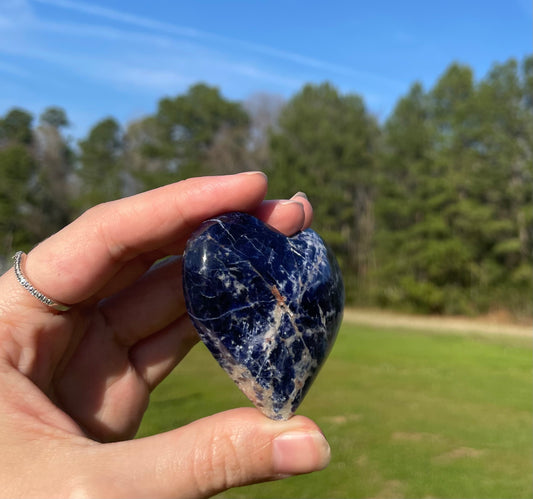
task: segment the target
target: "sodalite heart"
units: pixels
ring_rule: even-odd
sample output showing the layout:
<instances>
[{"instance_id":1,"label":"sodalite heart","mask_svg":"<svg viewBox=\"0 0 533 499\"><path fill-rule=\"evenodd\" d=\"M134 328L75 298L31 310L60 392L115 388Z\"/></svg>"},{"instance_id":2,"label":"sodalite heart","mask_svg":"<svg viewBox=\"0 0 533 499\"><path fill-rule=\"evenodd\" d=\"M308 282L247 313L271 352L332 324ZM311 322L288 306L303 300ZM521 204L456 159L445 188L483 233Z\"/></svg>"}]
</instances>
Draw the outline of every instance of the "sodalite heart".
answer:
<instances>
[{"instance_id":1,"label":"sodalite heart","mask_svg":"<svg viewBox=\"0 0 533 499\"><path fill-rule=\"evenodd\" d=\"M303 399L332 347L341 322L344 303L344 289L337 262L316 232L308 229L291 237L287 237L252 216L241 213L230 213L204 222L188 241L184 255L184 290L187 310L201 338L216 359L245 394L264 414L273 419L287 419L291 417Z\"/></svg>"}]
</instances>

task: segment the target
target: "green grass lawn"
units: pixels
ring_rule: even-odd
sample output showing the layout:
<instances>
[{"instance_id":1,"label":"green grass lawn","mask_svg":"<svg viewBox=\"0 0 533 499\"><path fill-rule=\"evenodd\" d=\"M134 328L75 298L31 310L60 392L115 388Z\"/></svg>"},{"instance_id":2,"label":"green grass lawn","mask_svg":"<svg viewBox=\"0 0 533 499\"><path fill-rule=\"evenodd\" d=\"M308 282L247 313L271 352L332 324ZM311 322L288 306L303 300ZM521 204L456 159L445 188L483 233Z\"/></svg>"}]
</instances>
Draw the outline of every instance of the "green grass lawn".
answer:
<instances>
[{"instance_id":1,"label":"green grass lawn","mask_svg":"<svg viewBox=\"0 0 533 499\"><path fill-rule=\"evenodd\" d=\"M404 329L388 329L344 324L340 332L336 345L298 413L311 417L321 426L332 447L332 462L323 472L232 490L219 496L230 498L348 498L379 497L402 498L533 498L532 458L533 446L532 417L532 350L530 341L516 338L416 332ZM250 404L202 345L198 345L168 379L155 391L138 436L147 435L171 429L216 412Z\"/></svg>"}]
</instances>

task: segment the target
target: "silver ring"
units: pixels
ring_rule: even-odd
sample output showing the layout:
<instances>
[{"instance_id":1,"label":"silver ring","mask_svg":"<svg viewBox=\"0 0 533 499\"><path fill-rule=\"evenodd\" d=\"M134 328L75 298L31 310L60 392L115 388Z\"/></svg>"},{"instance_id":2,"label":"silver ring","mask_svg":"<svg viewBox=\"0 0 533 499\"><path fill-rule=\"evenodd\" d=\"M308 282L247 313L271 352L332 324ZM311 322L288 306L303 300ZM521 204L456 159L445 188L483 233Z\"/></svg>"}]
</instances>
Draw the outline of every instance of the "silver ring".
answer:
<instances>
[{"instance_id":1,"label":"silver ring","mask_svg":"<svg viewBox=\"0 0 533 499\"><path fill-rule=\"evenodd\" d=\"M21 267L21 263L22 257L26 254L22 251L18 251L14 256L14 270L18 281L32 296L40 301L44 304L58 311L63 312L69 310L71 307L58 302L48 297L38 290L27 280L22 271Z\"/></svg>"}]
</instances>

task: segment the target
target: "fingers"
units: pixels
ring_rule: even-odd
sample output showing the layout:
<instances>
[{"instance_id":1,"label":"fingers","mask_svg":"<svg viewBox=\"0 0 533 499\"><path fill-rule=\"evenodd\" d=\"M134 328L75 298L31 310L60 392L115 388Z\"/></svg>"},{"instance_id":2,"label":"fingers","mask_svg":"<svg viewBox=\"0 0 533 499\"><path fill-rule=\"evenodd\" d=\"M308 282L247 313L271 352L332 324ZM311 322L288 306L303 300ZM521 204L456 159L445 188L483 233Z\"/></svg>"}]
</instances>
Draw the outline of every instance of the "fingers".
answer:
<instances>
[{"instance_id":1,"label":"fingers","mask_svg":"<svg viewBox=\"0 0 533 499\"><path fill-rule=\"evenodd\" d=\"M162 262L117 294L103 301L98 309L105 317L105 323L109 325L119 343L124 346L129 347L146 337L166 327L186 313L183 295L182 282L182 267L180 258L171 258ZM307 223L307 217L306 213L310 208L309 201L299 199L291 201L267 201L262 203L256 214L268 223L274 226L284 233L291 234L303 228ZM130 277L138 278L134 272ZM128 271L124 267L123 272ZM303 207L307 204L308 208Z\"/></svg>"},{"instance_id":2,"label":"fingers","mask_svg":"<svg viewBox=\"0 0 533 499\"><path fill-rule=\"evenodd\" d=\"M281 231L289 235L309 226L312 218L312 208L305 196L299 193L289 202L267 202L261 205L266 192L267 183L265 175L259 172L248 172L242 174L218 177L193 178L134 196L94 207L58 233L34 248L26 260L25 274L35 287L45 294L62 303L75 304L105 290L108 293L120 289L139 276L158 258L173 253L182 248L191 231L202 221L224 212L233 211L253 212ZM116 276L121 278L110 284L110 279Z\"/></svg>"},{"instance_id":3,"label":"fingers","mask_svg":"<svg viewBox=\"0 0 533 499\"><path fill-rule=\"evenodd\" d=\"M297 192L290 200L296 201L302 204L304 212L304 221L301 230L308 229L311 225L313 217L313 209L311 204L308 199L306 194L302 192Z\"/></svg>"},{"instance_id":4,"label":"fingers","mask_svg":"<svg viewBox=\"0 0 533 499\"><path fill-rule=\"evenodd\" d=\"M188 317L183 298L181 257L171 257L156 265L133 284L114 296L103 301L98 307L99 311L105 318L105 322L113 333L116 341L124 347L131 348L129 358L136 370L146 383L150 391L179 363L199 339L197 333Z\"/></svg>"},{"instance_id":5,"label":"fingers","mask_svg":"<svg viewBox=\"0 0 533 499\"><path fill-rule=\"evenodd\" d=\"M164 328L186 312L182 287L182 267L181 258L173 257L163 261L152 268L132 284L117 294L101 302L99 309L100 313L105 317L105 322L113 333L117 342L123 346L130 347L142 339Z\"/></svg>"},{"instance_id":6,"label":"fingers","mask_svg":"<svg viewBox=\"0 0 533 499\"><path fill-rule=\"evenodd\" d=\"M281 232L289 236L299 231L307 228L311 225L313 213L311 205L304 193L298 193L289 200L282 200L264 201L253 214L258 218L266 222Z\"/></svg>"},{"instance_id":7,"label":"fingers","mask_svg":"<svg viewBox=\"0 0 533 499\"><path fill-rule=\"evenodd\" d=\"M144 339L135 345L130 351L129 357L137 372L143 379L151 392L172 370L185 356L195 344L199 341L199 337L188 315L184 314L175 321L157 333Z\"/></svg>"},{"instance_id":8,"label":"fingers","mask_svg":"<svg viewBox=\"0 0 533 499\"><path fill-rule=\"evenodd\" d=\"M270 421L254 409L238 409L208 417L171 432L133 441L110 444L96 449L91 458L107 476L100 476L102 485L107 484L117 488L111 491L97 490L87 491L93 495L119 495L131 497L207 497L228 488L266 481L323 469L328 464L330 457L329 445L316 425L307 418L297 416L285 422ZM91 469L90 463L86 468Z\"/></svg>"},{"instance_id":9,"label":"fingers","mask_svg":"<svg viewBox=\"0 0 533 499\"><path fill-rule=\"evenodd\" d=\"M121 200L100 205L88 211L73 223L32 250L26 261L26 275L36 288L60 302L68 304L77 303L93 295L128 262L142 254L174 245L187 238L191 230L203 220L227 211L251 211L257 208L265 196L267 185L266 178L261 172L218 177L193 178Z\"/></svg>"}]
</instances>

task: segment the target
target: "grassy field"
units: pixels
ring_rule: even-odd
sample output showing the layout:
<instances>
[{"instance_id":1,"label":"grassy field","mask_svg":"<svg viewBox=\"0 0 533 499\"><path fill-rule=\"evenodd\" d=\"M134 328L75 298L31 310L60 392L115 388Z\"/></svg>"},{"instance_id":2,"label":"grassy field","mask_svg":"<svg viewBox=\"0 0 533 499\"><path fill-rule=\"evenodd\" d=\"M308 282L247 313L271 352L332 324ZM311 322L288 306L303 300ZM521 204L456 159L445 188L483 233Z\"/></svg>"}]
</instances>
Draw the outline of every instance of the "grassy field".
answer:
<instances>
[{"instance_id":1,"label":"grassy field","mask_svg":"<svg viewBox=\"0 0 533 499\"><path fill-rule=\"evenodd\" d=\"M319 473L232 490L219 496L237 498L351 498L376 497L403 498L533 498L532 458L533 446L532 417L532 342L524 338L424 332L397 328L379 328L345 324L327 362L298 412L312 418L321 426L332 447L332 461L327 469ZM171 429L215 412L250 404L219 367L202 345L198 345L180 366L155 392L139 433L140 436Z\"/></svg>"}]
</instances>

